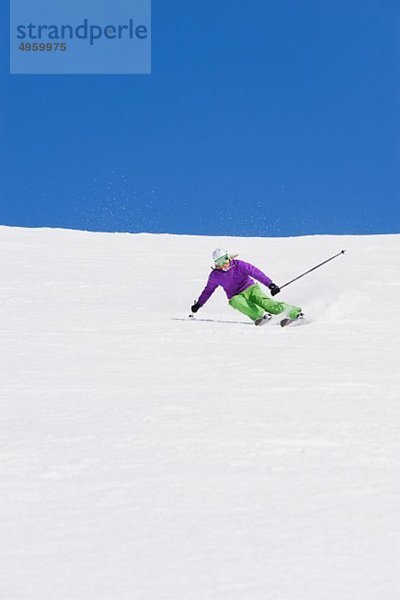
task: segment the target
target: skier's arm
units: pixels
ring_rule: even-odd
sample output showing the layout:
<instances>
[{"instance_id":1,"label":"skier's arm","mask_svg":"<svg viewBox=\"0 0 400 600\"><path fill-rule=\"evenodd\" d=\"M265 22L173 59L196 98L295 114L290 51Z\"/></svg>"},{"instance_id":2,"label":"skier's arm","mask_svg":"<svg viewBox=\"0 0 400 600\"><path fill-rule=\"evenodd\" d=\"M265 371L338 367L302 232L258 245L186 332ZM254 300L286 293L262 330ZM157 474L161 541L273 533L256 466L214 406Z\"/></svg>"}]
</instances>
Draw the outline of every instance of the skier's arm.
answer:
<instances>
[{"instance_id":1,"label":"skier's arm","mask_svg":"<svg viewBox=\"0 0 400 600\"><path fill-rule=\"evenodd\" d=\"M217 281L215 281L214 272L212 272L209 277L206 285L198 299L197 304L201 307L205 304L218 286L219 285Z\"/></svg>"},{"instance_id":2,"label":"skier's arm","mask_svg":"<svg viewBox=\"0 0 400 600\"><path fill-rule=\"evenodd\" d=\"M272 284L272 280L260 270L252 264L241 261L236 261L239 263L239 267L241 271L253 277L258 281L262 283L268 287Z\"/></svg>"},{"instance_id":3,"label":"skier's arm","mask_svg":"<svg viewBox=\"0 0 400 600\"><path fill-rule=\"evenodd\" d=\"M245 273L253 277L258 281L259 281L269 288L272 296L273 296L280 292L280 287L273 283L271 279L260 270L252 264L241 261L237 261L239 264L239 268Z\"/></svg>"}]
</instances>

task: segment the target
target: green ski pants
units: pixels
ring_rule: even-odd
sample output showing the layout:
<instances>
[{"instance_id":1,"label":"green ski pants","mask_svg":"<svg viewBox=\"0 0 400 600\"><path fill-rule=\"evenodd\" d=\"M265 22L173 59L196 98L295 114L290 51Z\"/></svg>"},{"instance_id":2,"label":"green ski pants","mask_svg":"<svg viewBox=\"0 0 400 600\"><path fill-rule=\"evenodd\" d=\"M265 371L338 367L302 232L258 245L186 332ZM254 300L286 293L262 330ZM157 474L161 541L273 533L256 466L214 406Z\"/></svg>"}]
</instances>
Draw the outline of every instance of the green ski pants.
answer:
<instances>
[{"instance_id":1,"label":"green ski pants","mask_svg":"<svg viewBox=\"0 0 400 600\"><path fill-rule=\"evenodd\" d=\"M255 320L263 316L265 312L266 312L276 315L284 312L291 318L295 318L300 311L301 313L301 308L293 306L284 302L278 302L269 297L264 294L258 284L254 284L246 289L242 292L232 297L229 301L229 305L248 316L250 319Z\"/></svg>"}]
</instances>

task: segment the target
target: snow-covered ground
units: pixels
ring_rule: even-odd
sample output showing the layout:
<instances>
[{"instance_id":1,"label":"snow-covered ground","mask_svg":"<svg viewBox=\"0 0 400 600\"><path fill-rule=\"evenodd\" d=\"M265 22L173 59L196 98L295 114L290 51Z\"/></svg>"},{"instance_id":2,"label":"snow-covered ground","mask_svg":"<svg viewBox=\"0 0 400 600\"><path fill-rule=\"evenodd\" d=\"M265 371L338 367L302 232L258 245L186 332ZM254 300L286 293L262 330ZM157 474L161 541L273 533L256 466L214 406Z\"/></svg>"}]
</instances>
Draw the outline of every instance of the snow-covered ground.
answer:
<instances>
[{"instance_id":1,"label":"snow-covered ground","mask_svg":"<svg viewBox=\"0 0 400 600\"><path fill-rule=\"evenodd\" d=\"M2 600L394 600L400 599L400 386L399 367L400 235L353 237L317 236L284 239L216 238L163 235L109 234L4 228L0 228L1 411L0 596ZM227 305L223 291L218 290L193 322L183 320L209 274L211 250L221 244L253 263L281 284L345 247L347 253L289 287L278 297L302 306L310 321L305 326L282 329L275 322L258 329Z\"/></svg>"}]
</instances>

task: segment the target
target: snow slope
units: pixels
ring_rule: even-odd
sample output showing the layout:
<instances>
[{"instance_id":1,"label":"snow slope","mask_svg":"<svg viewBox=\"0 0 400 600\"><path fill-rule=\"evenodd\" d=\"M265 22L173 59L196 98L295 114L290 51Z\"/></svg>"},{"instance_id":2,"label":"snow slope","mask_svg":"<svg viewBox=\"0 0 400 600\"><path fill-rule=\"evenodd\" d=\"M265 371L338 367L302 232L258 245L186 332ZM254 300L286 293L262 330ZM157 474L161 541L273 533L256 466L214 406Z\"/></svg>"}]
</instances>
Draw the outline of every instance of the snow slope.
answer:
<instances>
[{"instance_id":1,"label":"snow slope","mask_svg":"<svg viewBox=\"0 0 400 600\"><path fill-rule=\"evenodd\" d=\"M4 228L0 228L1 411L0 597L5 600L393 600L400 598L400 514L399 365L400 235L357 237L318 236L282 239L218 238L160 235L109 234ZM309 318L308 325L283 329L273 323L257 329L229 307L220 289L192 322L182 320L208 277L211 249L222 244L262 269L279 284L346 247L348 253L292 285L278 297L301 305Z\"/></svg>"}]
</instances>

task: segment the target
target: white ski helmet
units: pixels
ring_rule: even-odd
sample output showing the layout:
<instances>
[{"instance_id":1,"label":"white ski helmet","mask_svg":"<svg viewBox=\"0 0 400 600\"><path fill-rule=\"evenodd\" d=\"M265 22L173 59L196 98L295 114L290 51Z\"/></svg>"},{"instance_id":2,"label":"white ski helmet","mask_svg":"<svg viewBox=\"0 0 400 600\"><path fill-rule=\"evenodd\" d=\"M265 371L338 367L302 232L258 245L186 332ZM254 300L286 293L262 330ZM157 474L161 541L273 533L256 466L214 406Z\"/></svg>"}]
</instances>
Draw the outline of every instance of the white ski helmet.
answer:
<instances>
[{"instance_id":1,"label":"white ski helmet","mask_svg":"<svg viewBox=\"0 0 400 600\"><path fill-rule=\"evenodd\" d=\"M228 261L230 257L228 252L226 249L218 248L214 250L212 254L212 258L215 264L218 266Z\"/></svg>"}]
</instances>

